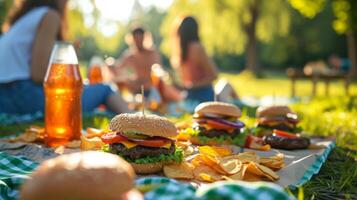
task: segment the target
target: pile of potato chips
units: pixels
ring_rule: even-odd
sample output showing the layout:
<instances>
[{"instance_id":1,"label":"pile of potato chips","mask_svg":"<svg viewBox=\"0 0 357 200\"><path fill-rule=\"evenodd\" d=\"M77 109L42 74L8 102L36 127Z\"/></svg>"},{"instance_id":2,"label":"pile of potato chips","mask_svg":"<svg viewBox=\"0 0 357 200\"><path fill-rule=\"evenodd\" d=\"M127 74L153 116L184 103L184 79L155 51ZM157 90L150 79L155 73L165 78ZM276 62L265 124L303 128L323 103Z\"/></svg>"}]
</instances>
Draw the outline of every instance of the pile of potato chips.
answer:
<instances>
[{"instance_id":1,"label":"pile of potato chips","mask_svg":"<svg viewBox=\"0 0 357 200\"><path fill-rule=\"evenodd\" d=\"M184 162L180 164L168 165L164 167L164 175L170 178L192 180L196 180L202 182L213 182L223 180L234 180L257 181L263 180L274 181L278 180L279 177L275 171L280 169L285 166L284 157L281 153L271 157L261 157L253 152L248 152L237 154L233 154L229 148L221 147L202 146L198 148L199 153L189 162Z\"/></svg>"},{"instance_id":2,"label":"pile of potato chips","mask_svg":"<svg viewBox=\"0 0 357 200\"><path fill-rule=\"evenodd\" d=\"M108 132L103 130L92 128L87 128L87 134L85 135L81 135L81 140L80 149L83 150L100 150L104 144L101 139L101 136L106 133Z\"/></svg>"},{"instance_id":3,"label":"pile of potato chips","mask_svg":"<svg viewBox=\"0 0 357 200\"><path fill-rule=\"evenodd\" d=\"M68 142L65 146L67 148L71 148L75 149L77 148L81 148L81 150L99 150L105 144L100 140L101 135L105 134L108 131L92 128L87 128L87 134L85 135L81 135L81 136L80 140L73 140ZM36 126L30 126L30 127L26 129L24 133L14 138L8 139L3 141L12 142L36 143L44 143L45 131L44 127Z\"/></svg>"}]
</instances>

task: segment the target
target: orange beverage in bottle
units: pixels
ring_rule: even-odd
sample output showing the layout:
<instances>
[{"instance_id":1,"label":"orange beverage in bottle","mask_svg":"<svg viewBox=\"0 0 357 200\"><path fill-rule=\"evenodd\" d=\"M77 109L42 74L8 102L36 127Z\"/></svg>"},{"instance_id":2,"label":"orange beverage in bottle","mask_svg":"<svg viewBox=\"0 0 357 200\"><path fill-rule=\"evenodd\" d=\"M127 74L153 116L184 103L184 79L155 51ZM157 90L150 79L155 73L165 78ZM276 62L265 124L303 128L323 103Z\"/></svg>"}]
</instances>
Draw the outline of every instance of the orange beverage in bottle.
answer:
<instances>
[{"instance_id":1,"label":"orange beverage in bottle","mask_svg":"<svg viewBox=\"0 0 357 200\"><path fill-rule=\"evenodd\" d=\"M89 83L92 84L98 84L103 82L103 78L101 69L99 65L95 64L96 65L92 65L89 70Z\"/></svg>"},{"instance_id":2,"label":"orange beverage in bottle","mask_svg":"<svg viewBox=\"0 0 357 200\"><path fill-rule=\"evenodd\" d=\"M73 46L71 44L63 42L57 42L52 51L50 62L44 82L45 102L45 129L46 133L45 138L45 143L50 146L54 147L66 144L69 141L75 139L79 139L81 134L82 124L81 98L83 86L82 79L80 73L78 62Z\"/></svg>"},{"instance_id":3,"label":"orange beverage in bottle","mask_svg":"<svg viewBox=\"0 0 357 200\"><path fill-rule=\"evenodd\" d=\"M154 64L153 66L152 64L151 71L151 82L154 87L158 88L160 84L161 78L164 72L163 71L163 70L159 64Z\"/></svg>"}]
</instances>

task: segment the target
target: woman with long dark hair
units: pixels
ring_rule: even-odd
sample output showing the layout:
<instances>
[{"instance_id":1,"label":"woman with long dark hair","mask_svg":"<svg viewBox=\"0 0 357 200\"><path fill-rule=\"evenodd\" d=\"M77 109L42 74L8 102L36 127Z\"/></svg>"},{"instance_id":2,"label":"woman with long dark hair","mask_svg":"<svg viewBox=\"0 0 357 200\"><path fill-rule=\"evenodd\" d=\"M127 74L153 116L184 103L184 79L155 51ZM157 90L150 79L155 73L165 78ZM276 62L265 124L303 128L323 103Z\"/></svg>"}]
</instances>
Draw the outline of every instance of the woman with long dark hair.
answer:
<instances>
[{"instance_id":1,"label":"woman with long dark hair","mask_svg":"<svg viewBox=\"0 0 357 200\"><path fill-rule=\"evenodd\" d=\"M15 7L11 10L3 27L4 34L0 38L0 113L7 113L22 114L33 113L44 110L44 94L42 85L47 69L52 48L57 40L65 40L67 27L66 12L67 0L23 0L21 4ZM82 101L83 111L91 111L101 104L106 104L109 109L114 112L124 112L128 111L126 105L118 94L111 90L109 86L99 84L97 85L84 87Z\"/></svg>"},{"instance_id":2,"label":"woman with long dark hair","mask_svg":"<svg viewBox=\"0 0 357 200\"><path fill-rule=\"evenodd\" d=\"M214 99L214 92L212 84L217 77L217 70L212 60L208 56L200 41L199 34L198 35L199 30L197 21L191 16L187 16L182 19L174 31L174 35L176 44L174 46L171 59L171 63L178 73L183 86L188 91L187 99L198 102L211 101Z\"/></svg>"}]
</instances>

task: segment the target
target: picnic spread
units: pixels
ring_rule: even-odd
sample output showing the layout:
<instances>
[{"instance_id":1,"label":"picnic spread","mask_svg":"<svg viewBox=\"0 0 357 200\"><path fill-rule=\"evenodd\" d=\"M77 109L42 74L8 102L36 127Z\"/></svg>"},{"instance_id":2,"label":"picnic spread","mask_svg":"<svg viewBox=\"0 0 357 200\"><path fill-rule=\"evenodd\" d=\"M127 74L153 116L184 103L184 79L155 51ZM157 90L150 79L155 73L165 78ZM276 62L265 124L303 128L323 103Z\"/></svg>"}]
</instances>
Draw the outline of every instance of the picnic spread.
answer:
<instances>
[{"instance_id":1,"label":"picnic spread","mask_svg":"<svg viewBox=\"0 0 357 200\"><path fill-rule=\"evenodd\" d=\"M235 112L229 119L209 108L201 105L195 112L193 123L185 124L173 124L165 118L155 115L142 113L118 115L112 119L111 123L107 130L89 128L81 133L80 140L69 141L66 145L51 147L44 145L45 129L41 127L32 126L19 136L2 139L0 143L0 177L1 181L0 190L0 199L17 199L22 185L40 165L54 158L79 152L103 151L120 156L131 165L137 174L134 187L144 194L144 199L214 199L219 198L230 199L295 199L283 191L285 187L296 188L310 180L313 175L318 173L328 155L335 146L335 142L322 139L310 138L308 147L291 149L289 145L273 147L274 143L267 144L264 140L267 136L273 136L289 144L299 142L302 136L268 128L272 125L276 126L280 123L284 124L286 129L297 129L295 116L288 116L289 122L277 117L267 118L262 115L266 109L260 109L259 124L264 126L264 132L261 128L256 130L262 137L247 135L242 139L244 123L239 121L240 111L235 107ZM214 139L218 134L211 134L215 130L221 130L220 136L226 134L233 134L239 131L236 138L229 137ZM213 135L209 140L199 136L199 130ZM207 103L216 106L233 106L223 103ZM279 109L293 113L285 107ZM196 144L198 138L203 143ZM267 130L272 132L264 136ZM196 140L191 140L192 135ZM206 112L212 113L207 116Z\"/></svg>"}]
</instances>

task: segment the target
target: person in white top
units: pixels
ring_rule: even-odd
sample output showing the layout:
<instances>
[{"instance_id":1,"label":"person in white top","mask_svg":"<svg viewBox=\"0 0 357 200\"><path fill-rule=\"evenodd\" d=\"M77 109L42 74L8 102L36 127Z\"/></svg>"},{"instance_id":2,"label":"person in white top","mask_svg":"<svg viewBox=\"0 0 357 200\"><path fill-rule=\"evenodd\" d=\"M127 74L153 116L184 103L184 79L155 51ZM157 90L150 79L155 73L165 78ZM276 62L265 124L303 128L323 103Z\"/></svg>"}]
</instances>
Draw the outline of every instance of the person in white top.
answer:
<instances>
[{"instance_id":1,"label":"person in white top","mask_svg":"<svg viewBox=\"0 0 357 200\"><path fill-rule=\"evenodd\" d=\"M2 27L4 34L0 36L0 113L24 114L44 111L44 94L42 85L48 65L50 54L56 40L65 40L67 24L66 17L66 10L67 0L23 0L21 4L10 11L6 21ZM109 110L118 113L129 111L126 104L118 93L112 90L109 86L101 84L90 86L85 86L82 99L83 112L91 111L101 104L105 104Z\"/></svg>"}]
</instances>

